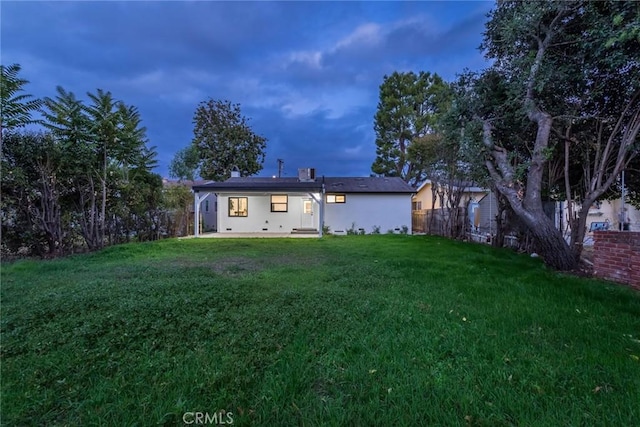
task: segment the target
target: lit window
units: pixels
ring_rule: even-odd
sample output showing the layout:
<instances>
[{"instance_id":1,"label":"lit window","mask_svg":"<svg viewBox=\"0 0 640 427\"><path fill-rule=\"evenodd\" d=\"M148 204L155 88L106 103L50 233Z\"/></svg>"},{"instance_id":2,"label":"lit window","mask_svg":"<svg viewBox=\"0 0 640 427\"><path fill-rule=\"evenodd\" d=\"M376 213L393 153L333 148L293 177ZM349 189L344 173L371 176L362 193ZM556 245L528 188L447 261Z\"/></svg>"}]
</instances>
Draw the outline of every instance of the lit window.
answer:
<instances>
[{"instance_id":1,"label":"lit window","mask_svg":"<svg viewBox=\"0 0 640 427\"><path fill-rule=\"evenodd\" d=\"M231 197L227 200L229 200L229 217L248 217L248 198L244 197Z\"/></svg>"},{"instance_id":2,"label":"lit window","mask_svg":"<svg viewBox=\"0 0 640 427\"><path fill-rule=\"evenodd\" d=\"M326 202L329 203L345 203L346 201L346 195L342 194L327 194L326 197Z\"/></svg>"},{"instance_id":3,"label":"lit window","mask_svg":"<svg viewBox=\"0 0 640 427\"><path fill-rule=\"evenodd\" d=\"M286 195L271 195L271 212L287 212L288 210L288 196Z\"/></svg>"},{"instance_id":4,"label":"lit window","mask_svg":"<svg viewBox=\"0 0 640 427\"><path fill-rule=\"evenodd\" d=\"M313 214L313 209L311 200L304 200L303 203L303 213L306 214Z\"/></svg>"}]
</instances>

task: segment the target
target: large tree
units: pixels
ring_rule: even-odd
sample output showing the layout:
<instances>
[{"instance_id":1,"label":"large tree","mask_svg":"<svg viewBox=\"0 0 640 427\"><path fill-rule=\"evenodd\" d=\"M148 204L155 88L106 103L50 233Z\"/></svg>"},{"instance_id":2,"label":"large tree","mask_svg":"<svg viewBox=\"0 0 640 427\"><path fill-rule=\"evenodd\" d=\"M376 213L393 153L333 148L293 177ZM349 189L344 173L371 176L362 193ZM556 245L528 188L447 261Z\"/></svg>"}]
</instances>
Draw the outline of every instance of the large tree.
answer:
<instances>
[{"instance_id":1,"label":"large tree","mask_svg":"<svg viewBox=\"0 0 640 427\"><path fill-rule=\"evenodd\" d=\"M63 198L65 193L63 154L51 135L41 133L9 131L5 135L1 159L3 173L1 177L2 193L1 208L3 245L12 252L26 249L30 252L40 255L48 254L54 256L62 253L66 234L63 222Z\"/></svg>"},{"instance_id":2,"label":"large tree","mask_svg":"<svg viewBox=\"0 0 640 427\"><path fill-rule=\"evenodd\" d=\"M443 103L446 102L446 85L438 75L427 72L421 72L417 74L413 72L403 73L394 72L391 76L384 76L380 89L378 108L374 118L374 128L376 135L376 158L372 166L372 172L379 175L390 176L398 176L410 184L415 186L426 177L425 165L419 161L422 157L419 149L412 150L412 146L417 139L429 134L435 133L435 124Z\"/></svg>"},{"instance_id":3,"label":"large tree","mask_svg":"<svg viewBox=\"0 0 640 427\"><path fill-rule=\"evenodd\" d=\"M640 129L640 65L637 60L640 42L629 21L638 22L638 8L631 3L574 1L570 2L537 2L503 1L490 14L483 46L495 65L475 82L475 116L482 122L484 146L488 155L485 162L495 188L505 197L516 216L531 232L546 263L563 271L577 267L579 251L589 205L599 198L615 182L621 171L638 154L638 133ZM581 196L582 208L574 226L577 234L570 246L543 211L543 198L551 192L546 178L551 160L560 142L564 150L564 171L566 192L571 194L571 161L578 154L584 169L581 179L585 190Z\"/></svg>"},{"instance_id":4,"label":"large tree","mask_svg":"<svg viewBox=\"0 0 640 427\"><path fill-rule=\"evenodd\" d=\"M80 226L80 232L90 250L94 250L103 246L101 225L103 222L100 216L100 188L101 164L98 152L98 148L92 130L94 128L83 104L73 93L65 90L61 87L57 87L57 94L55 98L45 98L42 112L44 119L44 125L53 135L65 154L65 169L69 183L73 190L72 201L75 220Z\"/></svg>"},{"instance_id":5,"label":"large tree","mask_svg":"<svg viewBox=\"0 0 640 427\"><path fill-rule=\"evenodd\" d=\"M228 178L232 169L236 166L241 174L245 176L256 174L261 170L264 160L267 139L255 133L248 124L248 120L242 115L239 104L233 104L227 101L209 99L200 103L195 112L193 120L194 128L194 137L192 142L198 154L199 162L199 174L202 178L219 181Z\"/></svg>"},{"instance_id":6,"label":"large tree","mask_svg":"<svg viewBox=\"0 0 640 427\"><path fill-rule=\"evenodd\" d=\"M155 164L155 151L147 146L146 131L142 125L138 110L114 99L110 93L98 89L95 94L89 94L92 103L87 107L72 93L58 86L56 98L45 98L43 112L44 124L51 132L64 153L64 168L67 180L72 191L73 213L88 248L92 250L103 247L107 243L118 243L123 233L127 241L143 209L133 209L142 203L135 192L137 179L142 191L148 191L144 187L148 187L149 197L159 198L161 182L155 177L150 177L150 170Z\"/></svg>"}]
</instances>

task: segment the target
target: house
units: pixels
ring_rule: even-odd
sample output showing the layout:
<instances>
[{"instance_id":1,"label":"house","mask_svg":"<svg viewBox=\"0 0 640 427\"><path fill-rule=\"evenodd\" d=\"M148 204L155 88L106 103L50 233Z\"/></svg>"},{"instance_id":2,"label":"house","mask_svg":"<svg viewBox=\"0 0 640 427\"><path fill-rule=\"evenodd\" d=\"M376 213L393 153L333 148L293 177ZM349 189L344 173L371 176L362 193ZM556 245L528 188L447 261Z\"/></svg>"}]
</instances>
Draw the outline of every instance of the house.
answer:
<instances>
[{"instance_id":1,"label":"house","mask_svg":"<svg viewBox=\"0 0 640 427\"><path fill-rule=\"evenodd\" d=\"M489 191L476 202L478 203L471 202L468 208L469 210L468 215L472 232L493 235L497 232L497 225L496 216L498 213L499 209L496 195L492 192Z\"/></svg>"},{"instance_id":2,"label":"house","mask_svg":"<svg viewBox=\"0 0 640 427\"><path fill-rule=\"evenodd\" d=\"M399 178L373 177L315 177L315 169L300 169L297 178L240 177L237 172L232 172L232 177L223 182L214 182L193 186L195 201L195 217L197 222L202 204L210 195L215 195L218 201L217 233L301 233L322 235L324 227L336 234L346 234L347 229L371 234L375 229L385 232L389 230L400 231L405 227L410 233L411 219L411 197L414 191L411 187Z\"/></svg>"},{"instance_id":3,"label":"house","mask_svg":"<svg viewBox=\"0 0 640 427\"><path fill-rule=\"evenodd\" d=\"M640 210L627 203L623 206L620 197L619 199L598 201L591 206L587 214L586 229L584 244L589 245L593 244L594 231L605 230L618 230L622 228L620 224L621 213L624 209L628 230L633 231L640 230ZM497 199L494 193L489 193L477 203L478 207L472 213L473 203L469 204L469 217L473 222L473 230L478 233L494 235L497 229L495 216L498 211ZM543 201L543 208L548 218L554 222L556 228L562 231L567 242L571 236L569 204L567 201ZM577 215L580 209L579 203L573 203L573 216Z\"/></svg>"},{"instance_id":4,"label":"house","mask_svg":"<svg viewBox=\"0 0 640 427\"><path fill-rule=\"evenodd\" d=\"M454 186L426 180L418 188L412 199L412 228L414 232L444 235L455 237L466 230L473 228L473 219L476 211L479 207L478 202L490 191L471 182L457 182ZM456 207L449 206L448 191L452 191L454 196L460 199ZM464 219L469 218L471 224L465 224Z\"/></svg>"},{"instance_id":5,"label":"house","mask_svg":"<svg viewBox=\"0 0 640 427\"><path fill-rule=\"evenodd\" d=\"M585 241L588 242L592 241L594 231L603 230L621 230L621 212L624 211L624 215L627 222L627 229L630 231L640 231L640 210L628 203L622 204L622 198L612 200L606 200L595 202L590 208L587 215ZM563 202L560 207L561 213L565 219L569 218L568 202ZM574 215L578 212L580 206L576 204L573 209ZM570 233L569 227L567 227L566 234ZM570 224L567 220L564 224Z\"/></svg>"},{"instance_id":6,"label":"house","mask_svg":"<svg viewBox=\"0 0 640 427\"><path fill-rule=\"evenodd\" d=\"M417 211L423 210L438 209L442 208L442 201L438 195L436 195L434 204L434 187L435 183L430 180L425 180L418 188L412 198L412 210ZM452 187L455 192L460 189L462 193L462 197L460 201L459 207L466 207L469 201L478 201L488 194L489 190L478 186L473 183L463 183L460 185L455 185ZM446 185L440 185L441 190L446 200Z\"/></svg>"}]
</instances>

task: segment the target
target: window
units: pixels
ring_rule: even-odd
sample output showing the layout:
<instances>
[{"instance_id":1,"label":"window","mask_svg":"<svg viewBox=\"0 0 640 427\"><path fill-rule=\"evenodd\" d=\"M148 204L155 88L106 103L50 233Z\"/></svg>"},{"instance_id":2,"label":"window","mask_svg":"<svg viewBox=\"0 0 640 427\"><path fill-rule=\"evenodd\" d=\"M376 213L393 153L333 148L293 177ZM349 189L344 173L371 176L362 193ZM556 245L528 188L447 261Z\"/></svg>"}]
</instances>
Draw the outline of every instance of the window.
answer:
<instances>
[{"instance_id":1,"label":"window","mask_svg":"<svg viewBox=\"0 0 640 427\"><path fill-rule=\"evenodd\" d=\"M228 202L229 200L229 217L248 217L248 197L229 197Z\"/></svg>"},{"instance_id":2,"label":"window","mask_svg":"<svg viewBox=\"0 0 640 427\"><path fill-rule=\"evenodd\" d=\"M205 203L205 212L209 212L209 200L206 200Z\"/></svg>"},{"instance_id":3,"label":"window","mask_svg":"<svg viewBox=\"0 0 640 427\"><path fill-rule=\"evenodd\" d=\"M326 197L326 202L329 203L345 203L346 201L346 195L342 194L327 194Z\"/></svg>"},{"instance_id":4,"label":"window","mask_svg":"<svg viewBox=\"0 0 640 427\"><path fill-rule=\"evenodd\" d=\"M286 195L271 195L271 212L287 212L288 210L288 196Z\"/></svg>"},{"instance_id":5,"label":"window","mask_svg":"<svg viewBox=\"0 0 640 427\"><path fill-rule=\"evenodd\" d=\"M416 201L412 202L412 210L421 210L422 208L421 201Z\"/></svg>"},{"instance_id":6,"label":"window","mask_svg":"<svg viewBox=\"0 0 640 427\"><path fill-rule=\"evenodd\" d=\"M313 214L313 209L311 200L303 200L303 213L306 214Z\"/></svg>"}]
</instances>

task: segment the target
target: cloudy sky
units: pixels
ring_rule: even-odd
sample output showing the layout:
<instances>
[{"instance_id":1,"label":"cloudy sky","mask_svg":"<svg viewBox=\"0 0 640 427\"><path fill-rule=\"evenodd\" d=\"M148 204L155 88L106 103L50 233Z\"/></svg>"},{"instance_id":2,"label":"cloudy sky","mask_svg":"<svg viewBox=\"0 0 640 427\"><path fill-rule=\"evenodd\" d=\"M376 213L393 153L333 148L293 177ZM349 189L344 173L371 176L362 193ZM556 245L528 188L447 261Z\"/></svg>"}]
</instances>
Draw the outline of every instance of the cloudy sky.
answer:
<instances>
[{"instance_id":1,"label":"cloudy sky","mask_svg":"<svg viewBox=\"0 0 640 427\"><path fill-rule=\"evenodd\" d=\"M376 154L373 121L383 76L394 71L431 71L450 81L465 68L477 70L487 66L478 47L491 2L255 2L162 1L92 2L1 2L1 64L20 63L23 77L30 81L27 92L38 97L54 96L58 84L82 98L99 88L111 91L116 98L139 108L151 145L157 146L159 165L157 172L165 176L174 153L191 142L193 129L192 117L198 103L211 97L238 103L254 131L268 139L263 176L276 174L278 157L285 160L285 175L294 176L298 167L316 167L318 175L367 176Z\"/></svg>"}]
</instances>

